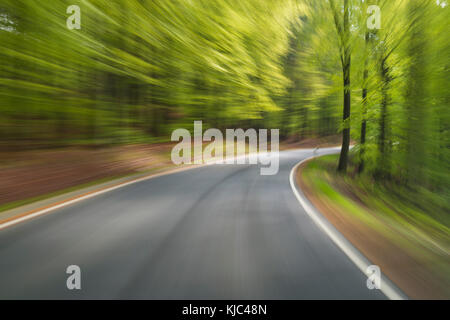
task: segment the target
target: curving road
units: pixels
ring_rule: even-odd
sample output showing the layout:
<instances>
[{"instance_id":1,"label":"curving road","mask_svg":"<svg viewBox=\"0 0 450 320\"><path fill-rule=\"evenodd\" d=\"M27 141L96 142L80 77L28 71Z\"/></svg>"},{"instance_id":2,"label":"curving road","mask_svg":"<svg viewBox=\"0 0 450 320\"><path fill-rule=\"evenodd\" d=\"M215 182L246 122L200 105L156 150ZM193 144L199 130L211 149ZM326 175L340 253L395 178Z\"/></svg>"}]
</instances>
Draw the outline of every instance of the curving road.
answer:
<instances>
[{"instance_id":1,"label":"curving road","mask_svg":"<svg viewBox=\"0 0 450 320\"><path fill-rule=\"evenodd\" d=\"M215 165L197 168L140 182L94 197L0 231L0 299L228 299L386 299L380 291L367 289L365 276L310 218L303 210L294 195L289 183L289 174L295 163L314 154L312 149L280 152L280 172L274 176L261 176L258 166L240 165ZM67 290L66 285L66 267L77 264L81 269L81 290ZM318 154L334 152L323 148Z\"/></svg>"}]
</instances>

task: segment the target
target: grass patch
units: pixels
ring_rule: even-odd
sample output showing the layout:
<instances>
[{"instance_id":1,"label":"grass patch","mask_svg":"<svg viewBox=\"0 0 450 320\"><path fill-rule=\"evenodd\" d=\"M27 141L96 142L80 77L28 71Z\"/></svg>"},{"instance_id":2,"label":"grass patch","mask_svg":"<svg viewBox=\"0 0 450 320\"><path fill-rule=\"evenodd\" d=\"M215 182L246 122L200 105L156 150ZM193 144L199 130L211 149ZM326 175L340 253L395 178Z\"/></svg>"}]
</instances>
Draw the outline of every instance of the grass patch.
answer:
<instances>
[{"instance_id":1,"label":"grass patch","mask_svg":"<svg viewBox=\"0 0 450 320\"><path fill-rule=\"evenodd\" d=\"M317 158L307 163L302 172L302 179L308 189L319 199L330 207L335 208L351 219L360 222L398 247L433 272L437 274L450 283L450 221L448 205L439 195L412 190L404 186L388 182L380 182L367 175L359 175L355 174L343 175L336 172L338 155L329 155ZM350 164L349 172L356 172L355 164Z\"/></svg>"}]
</instances>

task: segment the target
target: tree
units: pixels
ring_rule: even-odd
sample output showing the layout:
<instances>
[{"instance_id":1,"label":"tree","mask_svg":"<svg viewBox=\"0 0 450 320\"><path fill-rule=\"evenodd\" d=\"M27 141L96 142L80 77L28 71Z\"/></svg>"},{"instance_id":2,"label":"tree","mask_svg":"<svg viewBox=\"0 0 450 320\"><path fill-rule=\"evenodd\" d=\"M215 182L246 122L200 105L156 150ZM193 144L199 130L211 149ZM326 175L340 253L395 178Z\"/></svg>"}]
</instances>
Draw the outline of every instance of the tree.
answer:
<instances>
[{"instance_id":1,"label":"tree","mask_svg":"<svg viewBox=\"0 0 450 320\"><path fill-rule=\"evenodd\" d=\"M329 1L332 12L339 41L340 56L342 68L343 80L343 93L344 97L343 106L343 121L342 126L343 130L342 139L342 146L339 160L338 169L339 172L345 173L347 169L350 140L350 124L351 102L351 52L352 50L350 38L350 0L344 0L343 17L341 20L339 9L337 8L334 0Z\"/></svg>"}]
</instances>

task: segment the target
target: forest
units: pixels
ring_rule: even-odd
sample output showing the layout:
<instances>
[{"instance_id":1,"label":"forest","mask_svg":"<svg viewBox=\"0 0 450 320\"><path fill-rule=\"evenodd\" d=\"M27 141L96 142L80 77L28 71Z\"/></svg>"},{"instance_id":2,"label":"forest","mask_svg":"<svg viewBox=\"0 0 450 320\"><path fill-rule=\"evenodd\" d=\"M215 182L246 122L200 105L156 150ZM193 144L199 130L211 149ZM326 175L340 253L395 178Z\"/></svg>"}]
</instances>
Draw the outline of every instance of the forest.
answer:
<instances>
[{"instance_id":1,"label":"forest","mask_svg":"<svg viewBox=\"0 0 450 320\"><path fill-rule=\"evenodd\" d=\"M336 169L344 175L350 161L357 163L358 171L379 180L387 180L413 188L419 187L442 194L448 199L450 176L449 88L450 42L448 35L450 17L446 1L418 0L245 0L212 1L208 0L79 0L32 1L28 0L1 0L0 8L0 150L7 151L34 150L75 146L94 148L123 144L170 142L170 133L177 128L191 128L195 120L202 120L205 128L279 128L282 140L293 140L342 134L342 151ZM67 8L72 5L80 6L80 29L69 29ZM374 5L380 8L380 28L369 28L372 12L367 8Z\"/></svg>"}]
</instances>

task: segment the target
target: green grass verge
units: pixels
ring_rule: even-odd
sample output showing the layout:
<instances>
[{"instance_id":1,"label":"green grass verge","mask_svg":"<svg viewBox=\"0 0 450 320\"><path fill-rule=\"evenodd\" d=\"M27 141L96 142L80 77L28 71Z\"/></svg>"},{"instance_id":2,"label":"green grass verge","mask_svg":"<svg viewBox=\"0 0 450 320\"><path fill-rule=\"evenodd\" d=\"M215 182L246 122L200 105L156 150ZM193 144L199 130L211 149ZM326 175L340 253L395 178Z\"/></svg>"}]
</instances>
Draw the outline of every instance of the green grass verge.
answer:
<instances>
[{"instance_id":1,"label":"green grass verge","mask_svg":"<svg viewBox=\"0 0 450 320\"><path fill-rule=\"evenodd\" d=\"M450 251L450 223L447 205L438 195L410 189L404 186L383 182L379 182L367 175L341 175L336 172L338 155L330 155L317 158L307 163L302 172L302 178L311 191L322 200L338 208L352 219L356 219L383 236L415 258L450 280L450 264L448 259ZM349 168L349 172L354 172L356 168L352 163Z\"/></svg>"}]
</instances>

